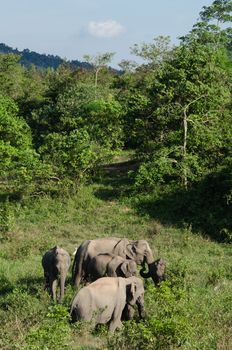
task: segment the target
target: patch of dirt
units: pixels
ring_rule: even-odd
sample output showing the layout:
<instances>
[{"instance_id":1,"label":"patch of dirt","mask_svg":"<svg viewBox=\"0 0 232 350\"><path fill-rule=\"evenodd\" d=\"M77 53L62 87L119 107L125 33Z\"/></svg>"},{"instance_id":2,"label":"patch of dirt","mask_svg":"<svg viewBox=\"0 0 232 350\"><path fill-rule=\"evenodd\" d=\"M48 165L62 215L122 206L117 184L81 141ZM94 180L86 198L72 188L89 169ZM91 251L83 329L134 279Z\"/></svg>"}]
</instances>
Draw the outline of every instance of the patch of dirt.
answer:
<instances>
[{"instance_id":1,"label":"patch of dirt","mask_svg":"<svg viewBox=\"0 0 232 350\"><path fill-rule=\"evenodd\" d=\"M104 170L107 172L124 173L126 173L131 170L136 170L138 167L138 162L136 162L131 160L129 161L119 162L103 165L102 168Z\"/></svg>"}]
</instances>

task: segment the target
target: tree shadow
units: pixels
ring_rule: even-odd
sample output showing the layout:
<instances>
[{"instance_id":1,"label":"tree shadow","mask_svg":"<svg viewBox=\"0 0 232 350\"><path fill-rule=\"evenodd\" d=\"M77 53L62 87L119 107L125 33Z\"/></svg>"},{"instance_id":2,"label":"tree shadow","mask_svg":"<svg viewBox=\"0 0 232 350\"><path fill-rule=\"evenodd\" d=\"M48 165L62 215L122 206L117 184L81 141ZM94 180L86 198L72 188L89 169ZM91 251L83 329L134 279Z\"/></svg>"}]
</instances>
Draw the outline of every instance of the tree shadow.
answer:
<instances>
[{"instance_id":1,"label":"tree shadow","mask_svg":"<svg viewBox=\"0 0 232 350\"><path fill-rule=\"evenodd\" d=\"M134 201L134 206L138 214L143 216L147 215L165 225L171 225L183 229L188 229L194 233L199 233L220 242L232 242L232 210L231 206L232 188L232 172L230 167L224 167L218 171L205 176L205 178L186 190L175 185L167 192L167 185L164 193L159 186L156 195L146 193L145 196L140 196L138 201ZM102 167L102 176L96 181L100 186L95 192L96 197L106 201L115 200L133 195L133 177L128 173L136 171L139 165L138 162L132 160L124 162L106 165Z\"/></svg>"},{"instance_id":2,"label":"tree shadow","mask_svg":"<svg viewBox=\"0 0 232 350\"><path fill-rule=\"evenodd\" d=\"M43 289L44 285L44 279L41 275L41 277L33 277L29 276L29 277L20 278L17 282L16 286L21 288L23 290L32 295L37 295Z\"/></svg>"},{"instance_id":3,"label":"tree shadow","mask_svg":"<svg viewBox=\"0 0 232 350\"><path fill-rule=\"evenodd\" d=\"M0 297L4 296L12 292L14 288L13 284L6 278L8 277L2 276L1 275L0 282Z\"/></svg>"},{"instance_id":4,"label":"tree shadow","mask_svg":"<svg viewBox=\"0 0 232 350\"><path fill-rule=\"evenodd\" d=\"M148 215L152 218L158 220L165 225L174 225L179 228L187 228L194 233L200 233L220 242L232 242L232 212L231 203L226 199L231 190L231 175L222 171L207 176L193 187L187 190L179 189L175 191L155 198L151 196L143 199L136 203L137 212L141 215Z\"/></svg>"}]
</instances>

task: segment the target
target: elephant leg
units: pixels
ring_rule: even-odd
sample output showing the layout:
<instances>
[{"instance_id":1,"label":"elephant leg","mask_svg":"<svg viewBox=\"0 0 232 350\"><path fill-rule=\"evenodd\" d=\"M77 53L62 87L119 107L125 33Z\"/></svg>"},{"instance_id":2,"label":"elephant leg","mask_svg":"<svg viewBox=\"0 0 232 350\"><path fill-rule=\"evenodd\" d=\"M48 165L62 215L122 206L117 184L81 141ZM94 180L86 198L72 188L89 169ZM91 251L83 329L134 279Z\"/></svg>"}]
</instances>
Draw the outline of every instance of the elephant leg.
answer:
<instances>
[{"instance_id":1,"label":"elephant leg","mask_svg":"<svg viewBox=\"0 0 232 350\"><path fill-rule=\"evenodd\" d=\"M122 313L122 315L121 320L125 321L132 320L134 316L135 311L133 307L131 305L127 304L126 305Z\"/></svg>"},{"instance_id":2,"label":"elephant leg","mask_svg":"<svg viewBox=\"0 0 232 350\"><path fill-rule=\"evenodd\" d=\"M81 276L77 274L74 278L74 284L77 288L78 287L81 281Z\"/></svg>"},{"instance_id":3,"label":"elephant leg","mask_svg":"<svg viewBox=\"0 0 232 350\"><path fill-rule=\"evenodd\" d=\"M117 329L121 329L123 325L121 321L117 319L112 319L110 322L109 329L112 333L113 332Z\"/></svg>"},{"instance_id":4,"label":"elephant leg","mask_svg":"<svg viewBox=\"0 0 232 350\"><path fill-rule=\"evenodd\" d=\"M56 293L58 281L56 278L52 278L51 281L51 290L52 296L54 301L56 301Z\"/></svg>"},{"instance_id":5,"label":"elephant leg","mask_svg":"<svg viewBox=\"0 0 232 350\"><path fill-rule=\"evenodd\" d=\"M138 304L138 308L139 318L141 319L145 318L145 313L144 306L140 304Z\"/></svg>"},{"instance_id":6,"label":"elephant leg","mask_svg":"<svg viewBox=\"0 0 232 350\"><path fill-rule=\"evenodd\" d=\"M122 310L121 305L116 305L115 310L114 308L113 314L109 325L109 329L112 333L113 332L118 328L119 329L123 327L121 320Z\"/></svg>"},{"instance_id":7,"label":"elephant leg","mask_svg":"<svg viewBox=\"0 0 232 350\"><path fill-rule=\"evenodd\" d=\"M106 275L110 277L117 277L117 273L116 273L115 269L114 269L110 266L107 267Z\"/></svg>"},{"instance_id":8,"label":"elephant leg","mask_svg":"<svg viewBox=\"0 0 232 350\"><path fill-rule=\"evenodd\" d=\"M49 286L50 288L49 283L49 274L46 272L44 272L44 290L49 290Z\"/></svg>"},{"instance_id":9,"label":"elephant leg","mask_svg":"<svg viewBox=\"0 0 232 350\"><path fill-rule=\"evenodd\" d=\"M64 297L65 282L67 273L67 271L61 271L60 280L60 292L59 301L57 302L62 303L62 301Z\"/></svg>"}]
</instances>

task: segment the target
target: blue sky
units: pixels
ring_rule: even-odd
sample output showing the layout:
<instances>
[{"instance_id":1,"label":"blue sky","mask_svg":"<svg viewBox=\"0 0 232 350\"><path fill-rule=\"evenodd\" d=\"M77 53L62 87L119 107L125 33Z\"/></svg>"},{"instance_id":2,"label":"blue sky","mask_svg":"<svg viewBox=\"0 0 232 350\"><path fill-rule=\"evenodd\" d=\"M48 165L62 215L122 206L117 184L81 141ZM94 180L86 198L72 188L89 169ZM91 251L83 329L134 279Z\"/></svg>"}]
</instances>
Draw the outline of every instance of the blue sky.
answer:
<instances>
[{"instance_id":1,"label":"blue sky","mask_svg":"<svg viewBox=\"0 0 232 350\"><path fill-rule=\"evenodd\" d=\"M169 35L173 43L177 43L177 37L189 32L196 21L203 6L209 6L214 0L85 0L0 0L1 10L0 33L1 33L0 42L21 50L27 48L42 53L58 55L64 58L82 60L85 54L94 54L106 52L116 52L113 63L115 67L122 59L131 59L130 48L136 43L151 42L154 37L161 35Z\"/></svg>"}]
</instances>

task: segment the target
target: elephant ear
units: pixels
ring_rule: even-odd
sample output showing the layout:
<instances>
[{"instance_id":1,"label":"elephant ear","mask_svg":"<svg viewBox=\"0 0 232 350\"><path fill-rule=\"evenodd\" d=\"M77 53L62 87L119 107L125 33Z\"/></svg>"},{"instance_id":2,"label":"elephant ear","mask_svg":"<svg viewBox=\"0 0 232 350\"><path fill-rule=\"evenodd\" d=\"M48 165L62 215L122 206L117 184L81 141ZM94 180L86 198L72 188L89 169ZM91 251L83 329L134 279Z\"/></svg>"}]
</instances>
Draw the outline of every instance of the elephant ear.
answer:
<instances>
[{"instance_id":1,"label":"elephant ear","mask_svg":"<svg viewBox=\"0 0 232 350\"><path fill-rule=\"evenodd\" d=\"M115 246L112 253L117 256L122 256L120 257L126 258L126 248L129 242L129 240L125 238L124 238L120 240L119 241Z\"/></svg>"},{"instance_id":2,"label":"elephant ear","mask_svg":"<svg viewBox=\"0 0 232 350\"><path fill-rule=\"evenodd\" d=\"M136 252L135 248L134 243L129 243L131 244L127 244L126 249L126 254L127 258L132 259L136 258L135 257Z\"/></svg>"},{"instance_id":3,"label":"elephant ear","mask_svg":"<svg viewBox=\"0 0 232 350\"><path fill-rule=\"evenodd\" d=\"M123 273L124 277L130 277L135 276L137 271L136 270L136 262L134 260L130 260L128 258L126 261L121 264L120 268Z\"/></svg>"},{"instance_id":4,"label":"elephant ear","mask_svg":"<svg viewBox=\"0 0 232 350\"><path fill-rule=\"evenodd\" d=\"M126 252L127 258L134 260L137 264L142 264L144 260L145 254L145 245L141 244L142 241L138 240L139 241L133 241L129 244L128 244L126 248Z\"/></svg>"},{"instance_id":5,"label":"elephant ear","mask_svg":"<svg viewBox=\"0 0 232 350\"><path fill-rule=\"evenodd\" d=\"M120 267L121 270L124 276L125 277L129 277L131 276L130 272L129 265L128 261L126 261L122 263Z\"/></svg>"},{"instance_id":6,"label":"elephant ear","mask_svg":"<svg viewBox=\"0 0 232 350\"><path fill-rule=\"evenodd\" d=\"M137 272L137 265L135 261L133 260L129 260L128 263L128 268L131 275L132 276L136 276Z\"/></svg>"},{"instance_id":7,"label":"elephant ear","mask_svg":"<svg viewBox=\"0 0 232 350\"><path fill-rule=\"evenodd\" d=\"M137 246L137 254L141 254L144 256L144 262L148 263L146 264L151 264L154 260L153 253L147 241L145 240L139 240Z\"/></svg>"}]
</instances>

